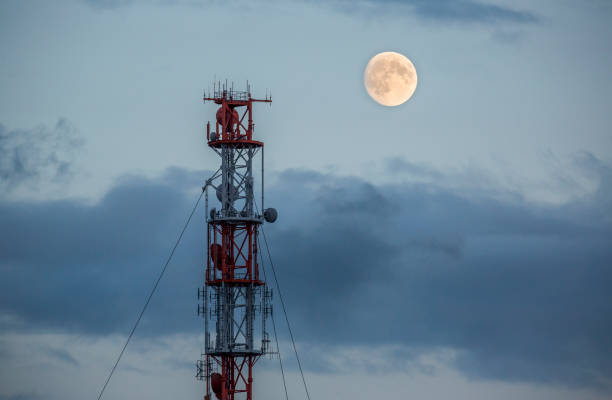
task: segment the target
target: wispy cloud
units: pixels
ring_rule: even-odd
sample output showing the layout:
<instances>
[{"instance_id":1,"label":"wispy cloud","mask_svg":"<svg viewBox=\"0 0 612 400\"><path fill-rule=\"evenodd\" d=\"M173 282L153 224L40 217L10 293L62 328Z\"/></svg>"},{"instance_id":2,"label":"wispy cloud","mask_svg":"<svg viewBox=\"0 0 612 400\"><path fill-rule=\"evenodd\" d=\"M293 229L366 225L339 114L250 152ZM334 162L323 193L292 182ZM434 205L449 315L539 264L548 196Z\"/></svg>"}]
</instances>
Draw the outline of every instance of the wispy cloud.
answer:
<instances>
[{"instance_id":1,"label":"wispy cloud","mask_svg":"<svg viewBox=\"0 0 612 400\"><path fill-rule=\"evenodd\" d=\"M72 124L67 119L61 119L51 128L42 125L31 129L18 129L10 130L0 123L0 186L5 190L10 190L22 185L35 184L44 179L58 182L67 178L73 173L71 167L75 150L79 148L83 143Z\"/></svg>"},{"instance_id":2,"label":"wispy cloud","mask_svg":"<svg viewBox=\"0 0 612 400\"><path fill-rule=\"evenodd\" d=\"M48 346L46 346L43 351L49 356L59 361L64 362L76 367L81 366L77 359L73 357L67 349Z\"/></svg>"},{"instance_id":3,"label":"wispy cloud","mask_svg":"<svg viewBox=\"0 0 612 400\"><path fill-rule=\"evenodd\" d=\"M339 11L349 13L360 13L393 15L412 14L424 20L443 22L497 24L502 23L529 24L538 22L539 18L531 12L479 1L469 0L359 0L355 1L336 0L329 2L320 2L335 8Z\"/></svg>"},{"instance_id":4,"label":"wispy cloud","mask_svg":"<svg viewBox=\"0 0 612 400\"><path fill-rule=\"evenodd\" d=\"M398 16L404 14L412 14L424 20L443 22L497 24L502 23L530 24L538 22L539 18L532 12L475 0L333 0L329 1L313 0L293 0L297 3L306 3L317 6L328 7L341 12L350 14L361 13L368 15L382 14ZM160 2L142 0L83 0L93 7L103 9L115 9L137 3L152 3L166 5L178 5L197 6L214 4L219 5L230 3L234 6L242 4L247 5L249 9L258 3L262 5L270 3L263 1L248 2L240 1L220 2L208 0L194 1L171 0Z\"/></svg>"}]
</instances>

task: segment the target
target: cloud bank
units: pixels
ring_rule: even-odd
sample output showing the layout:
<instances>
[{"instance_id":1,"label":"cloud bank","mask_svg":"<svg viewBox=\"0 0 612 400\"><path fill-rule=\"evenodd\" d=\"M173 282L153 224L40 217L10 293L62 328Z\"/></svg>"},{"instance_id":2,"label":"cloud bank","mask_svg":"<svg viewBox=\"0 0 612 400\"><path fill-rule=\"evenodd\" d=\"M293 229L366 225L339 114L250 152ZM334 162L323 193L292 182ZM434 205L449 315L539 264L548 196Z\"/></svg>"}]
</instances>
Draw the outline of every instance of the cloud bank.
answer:
<instances>
[{"instance_id":1,"label":"cloud bank","mask_svg":"<svg viewBox=\"0 0 612 400\"><path fill-rule=\"evenodd\" d=\"M609 339L612 335L612 267L610 200L612 178L609 165L585 153L582 166L599 177L599 190L591 196L560 206L534 206L517 199L503 201L479 192L472 195L426 183L375 185L358 178L300 170L285 171L267 191L267 204L280 210L279 222L265 226L281 285L299 341L304 346L365 346L396 345L414 351L415 357L424 350L454 349L453 367L472 378L545 383L609 390L612 368ZM124 178L95 205L86 205L74 200L30 203L0 202L0 275L0 322L6 331L53 331L97 336L127 332L195 198L207 171L194 172L175 168L156 180L133 176ZM137 334L152 337L170 334L197 333L202 326L195 316L195 296L203 261L203 210L199 210ZM328 368L323 361L310 357L308 367L313 370Z\"/></svg>"}]
</instances>

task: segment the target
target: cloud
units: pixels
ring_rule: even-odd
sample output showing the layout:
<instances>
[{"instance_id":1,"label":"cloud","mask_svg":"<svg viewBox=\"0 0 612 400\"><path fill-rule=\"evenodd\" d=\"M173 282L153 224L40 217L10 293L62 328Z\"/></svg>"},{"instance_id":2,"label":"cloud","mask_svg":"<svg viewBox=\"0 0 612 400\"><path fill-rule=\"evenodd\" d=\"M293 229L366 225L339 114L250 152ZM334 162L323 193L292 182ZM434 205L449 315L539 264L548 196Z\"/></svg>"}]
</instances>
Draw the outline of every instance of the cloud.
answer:
<instances>
[{"instance_id":1,"label":"cloud","mask_svg":"<svg viewBox=\"0 0 612 400\"><path fill-rule=\"evenodd\" d=\"M70 353L70 352L63 348L55 348L48 346L44 350L46 354L53 358L62 362L66 363L79 368L80 364Z\"/></svg>"},{"instance_id":2,"label":"cloud","mask_svg":"<svg viewBox=\"0 0 612 400\"><path fill-rule=\"evenodd\" d=\"M612 331L610 289L612 254L608 244L612 236L610 220L589 217L608 213L609 196L604 194L610 181L602 161L596 160L589 172L600 176L600 187L593 196L561 206L534 206L513 195L502 196L496 191L446 189L430 183L373 186L354 178L344 179L323 175L316 177L290 172L278 184L292 195L268 196L268 204L286 204L314 217L297 219L290 215L288 221L268 227L273 253L292 316L301 340L320 345L355 343L366 345L398 343L416 348L450 348L458 350L455 365L467 375L480 378L554 383L566 385L606 385L612 373L611 355L605 344ZM427 168L419 169L413 166L412 171L428 178L449 176ZM464 176L465 183L470 186L478 175L471 180ZM282 220L285 207L279 207ZM306 195L299 187L307 187Z\"/></svg>"},{"instance_id":3,"label":"cloud","mask_svg":"<svg viewBox=\"0 0 612 400\"><path fill-rule=\"evenodd\" d=\"M405 3L412 3L416 14L424 18L428 18L443 21L477 22L492 23L501 22L530 23L537 22L537 18L534 14L524 11L518 11L511 8L494 5L476 1L462 0L440 0L430 1L426 0L404 1L397 1L393 0L390 2Z\"/></svg>"},{"instance_id":4,"label":"cloud","mask_svg":"<svg viewBox=\"0 0 612 400\"><path fill-rule=\"evenodd\" d=\"M0 395L0 400L38 400L44 398L35 394L23 393L19 393L21 394L7 395Z\"/></svg>"},{"instance_id":5,"label":"cloud","mask_svg":"<svg viewBox=\"0 0 612 400\"><path fill-rule=\"evenodd\" d=\"M84 0L87 4L95 8L102 9L115 9L133 4L135 2L132 0Z\"/></svg>"},{"instance_id":6,"label":"cloud","mask_svg":"<svg viewBox=\"0 0 612 400\"><path fill-rule=\"evenodd\" d=\"M395 14L411 13L424 20L441 22L476 23L492 24L505 23L526 24L538 22L538 17L531 12L518 10L508 7L469 0L367 0L349 1L337 0L332 3L338 10L351 13L356 12Z\"/></svg>"},{"instance_id":7,"label":"cloud","mask_svg":"<svg viewBox=\"0 0 612 400\"><path fill-rule=\"evenodd\" d=\"M0 186L5 190L11 190L22 185L35 184L43 180L60 181L67 179L72 173L72 162L75 150L82 146L82 140L78 137L76 130L70 122L65 119L59 119L55 126L51 128L42 125L29 130L23 129L8 130L4 125L0 124Z\"/></svg>"},{"instance_id":8,"label":"cloud","mask_svg":"<svg viewBox=\"0 0 612 400\"><path fill-rule=\"evenodd\" d=\"M276 263L284 267L280 272L294 320L303 339L316 343L399 343L420 348L445 347L459 350L457 367L470 376L519 381L553 382L571 385L602 385L612 374L611 355L605 344L612 331L610 287L612 256L608 243L612 237L611 224L600 219L583 219L584 213L599 215L608 203L598 194L591 199L561 207L538 208L521 202L507 203L481 196L466 197L430 184L378 186L375 194L365 191L331 190L323 183L315 197L328 197L326 201L305 201L315 217L289 229L276 226L270 227ZM293 190L301 185L294 174L281 184ZM335 184L345 188L355 188L354 182L337 180ZM365 205L348 209L342 206L347 200ZM336 211L327 205L338 204Z\"/></svg>"},{"instance_id":9,"label":"cloud","mask_svg":"<svg viewBox=\"0 0 612 400\"><path fill-rule=\"evenodd\" d=\"M0 350L3 346L10 349L9 354L1 355L0 362L3 368L0 377L0 400L8 399L39 400L81 399L97 396L115 360L125 338L117 334L103 337L86 337L76 334L12 333L1 332L0 337ZM199 356L198 339L196 335L172 335L161 338L140 338L128 348L102 398L138 398L157 399L177 397L190 398L202 397L201 383L194 379L195 359ZM70 362L60 354L69 353ZM48 350L59 350L59 357Z\"/></svg>"},{"instance_id":10,"label":"cloud","mask_svg":"<svg viewBox=\"0 0 612 400\"><path fill-rule=\"evenodd\" d=\"M308 1L309 4L324 4L344 13L390 14L389 15L413 14L424 20L442 22L475 23L493 24L504 23L527 24L539 22L539 18L531 12L518 10L511 8L479 1L466 0L335 0L330 2ZM101 9L115 9L134 4L135 0L83 0L90 6ZM183 4L191 6L210 4L215 4L215 2L206 1L196 2L184 2L177 0L163 2L167 5L178 5ZM240 5L241 1L232 1L232 5Z\"/></svg>"},{"instance_id":11,"label":"cloud","mask_svg":"<svg viewBox=\"0 0 612 400\"><path fill-rule=\"evenodd\" d=\"M165 176L154 181L139 177L125 177L93 207L74 200L29 203L25 202L0 202L0 223L3 239L0 243L0 270L3 277L1 285L6 291L0 295L0 308L12 317L4 320L5 326L72 331L97 334L126 332L170 249L194 199L188 198L183 191L188 186L196 195L200 184L193 174L181 172L180 180L172 169ZM200 277L198 268L202 262L202 252L196 250L201 231L192 226L194 235L184 242L195 251L182 261L192 275L175 275L166 281L160 295L183 300L157 303L157 309L161 314L150 315L157 332L195 328L194 311L190 306ZM164 321L170 309L178 319L170 326ZM145 318L142 333L147 333L147 322ZM177 256L175 263L180 264L182 259ZM185 285L189 287L187 292L183 291ZM179 281L182 286L174 287Z\"/></svg>"},{"instance_id":12,"label":"cloud","mask_svg":"<svg viewBox=\"0 0 612 400\"><path fill-rule=\"evenodd\" d=\"M586 152L579 161L586 172L598 176L600 189L592 196L560 206L535 206L510 195L506 201L479 191L469 193L427 182L375 185L358 178L298 170L285 171L267 191L266 204L280 209L279 221L265 227L277 271L297 338L303 346L400 346L416 356L429 349L453 349L453 365L469 377L604 388L612 376L612 354L607 342L612 334L611 248L612 226L609 219L590 216L609 215L610 185L609 165ZM86 205L70 200L31 204L0 202L0 255L0 305L6 330L51 330L97 336L128 331L198 193L199 186L208 173L187 171L176 168L153 180L136 176L124 178L95 205ZM203 212L198 213L136 335L154 336L200 331L201 323L195 316L195 294L201 278ZM421 172L428 177L446 177L442 172L423 167ZM308 368L318 369L323 365L309 360ZM418 174L419 168L403 166ZM277 322L283 320L276 306Z\"/></svg>"}]
</instances>

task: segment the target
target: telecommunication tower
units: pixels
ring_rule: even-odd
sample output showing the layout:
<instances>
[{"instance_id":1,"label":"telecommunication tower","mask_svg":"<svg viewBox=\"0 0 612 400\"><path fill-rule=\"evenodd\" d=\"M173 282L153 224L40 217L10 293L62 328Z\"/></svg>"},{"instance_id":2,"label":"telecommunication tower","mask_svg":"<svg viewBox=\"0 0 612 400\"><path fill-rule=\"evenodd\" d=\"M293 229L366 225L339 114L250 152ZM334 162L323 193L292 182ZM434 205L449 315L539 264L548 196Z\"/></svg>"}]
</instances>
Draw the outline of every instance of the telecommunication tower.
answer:
<instances>
[{"instance_id":1,"label":"telecommunication tower","mask_svg":"<svg viewBox=\"0 0 612 400\"><path fill-rule=\"evenodd\" d=\"M246 91L235 91L226 84L215 84L212 91L204 92L203 100L219 105L213 131L209 121L206 128L207 145L221 158L221 166L206 182L204 189L206 193L207 257L205 269L205 285L198 290L198 314L205 318L204 352L198 361L196 377L205 382L205 400L211 400L211 392L220 400L252 399L254 365L262 355L269 353L269 336L266 330L266 321L272 311L272 292L260 276L258 260L258 227L265 222L275 222L278 213L272 208L264 209L263 142L254 140L253 102L272 103L271 95L261 99L252 98L248 82ZM261 161L261 209L255 204L253 166L257 153ZM213 189L220 206L208 210L208 188Z\"/></svg>"}]
</instances>

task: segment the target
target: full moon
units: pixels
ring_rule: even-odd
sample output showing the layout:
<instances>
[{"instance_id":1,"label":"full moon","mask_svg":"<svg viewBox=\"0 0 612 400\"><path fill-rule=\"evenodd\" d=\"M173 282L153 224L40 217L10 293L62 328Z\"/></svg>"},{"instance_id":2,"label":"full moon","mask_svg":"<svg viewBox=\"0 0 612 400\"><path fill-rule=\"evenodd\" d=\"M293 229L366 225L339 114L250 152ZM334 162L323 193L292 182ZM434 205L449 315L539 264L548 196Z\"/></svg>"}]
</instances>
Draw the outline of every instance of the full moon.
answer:
<instances>
[{"instance_id":1,"label":"full moon","mask_svg":"<svg viewBox=\"0 0 612 400\"><path fill-rule=\"evenodd\" d=\"M367 64L364 74L364 85L369 95L376 101L382 105L387 106L397 106L407 101L413 94L417 85L417 75L415 67L409 59L403 55L395 52L382 52L373 57Z\"/></svg>"}]
</instances>

